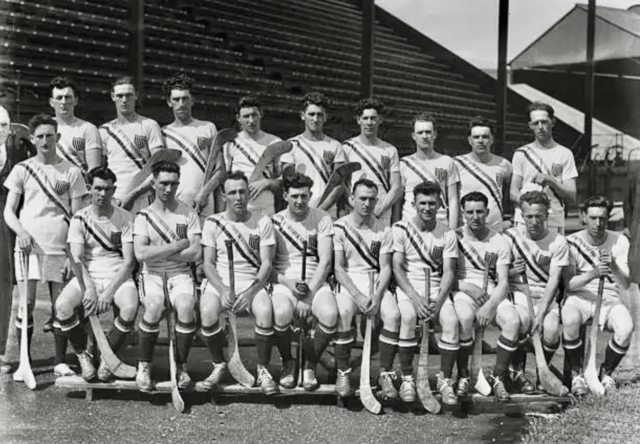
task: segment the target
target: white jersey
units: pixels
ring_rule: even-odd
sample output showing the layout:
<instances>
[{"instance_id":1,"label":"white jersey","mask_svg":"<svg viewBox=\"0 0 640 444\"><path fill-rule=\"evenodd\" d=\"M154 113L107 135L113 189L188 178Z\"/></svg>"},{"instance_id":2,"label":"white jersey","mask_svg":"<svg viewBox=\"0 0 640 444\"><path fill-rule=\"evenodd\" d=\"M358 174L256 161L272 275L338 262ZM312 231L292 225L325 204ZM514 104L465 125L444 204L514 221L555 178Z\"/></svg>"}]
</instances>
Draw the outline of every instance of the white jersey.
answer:
<instances>
[{"instance_id":1,"label":"white jersey","mask_svg":"<svg viewBox=\"0 0 640 444\"><path fill-rule=\"evenodd\" d=\"M306 261L306 281L310 281L318 266L319 259L318 250L318 245L323 241L334 236L334 231L331 217L327 212L313 208L309 208L309 213L303 221L296 221L290 216L288 208L275 215L272 219L276 236L277 248L274 263L274 268L276 272L290 279L301 279L303 242L307 240Z\"/></svg>"},{"instance_id":2,"label":"white jersey","mask_svg":"<svg viewBox=\"0 0 640 444\"><path fill-rule=\"evenodd\" d=\"M458 248L459 252L456 267L456 278L465 282L473 284L481 288L484 284L484 272L488 263L492 264L489 270L489 289L497 284L496 268L502 266L511 264L511 254L510 245L504 237L495 231L490 229L488 235L483 239L479 241L466 224L455 231L458 238Z\"/></svg>"},{"instance_id":3,"label":"white jersey","mask_svg":"<svg viewBox=\"0 0 640 444\"><path fill-rule=\"evenodd\" d=\"M575 266L575 273L578 275L589 272L594 269L597 262L599 263L600 251L608 253L623 273L628 274L629 272L628 257L630 245L629 240L623 234L607 230L607 237L604 243L597 247L592 245L587 241L586 230L584 230L567 236L567 241L569 245L571 264ZM570 293L595 302L598 290L599 283L599 279L593 279L582 288ZM603 297L606 299L617 298L619 294L619 289L612 277L606 276L604 283L604 288Z\"/></svg>"},{"instance_id":4,"label":"white jersey","mask_svg":"<svg viewBox=\"0 0 640 444\"><path fill-rule=\"evenodd\" d=\"M101 149L101 141L99 132L96 126L91 123L81 119L77 119L72 124L67 124L60 119L58 121L58 133L60 137L57 144L57 149L58 155L70 162L75 166L82 170L83 173L87 173L88 169L86 158L86 154L88 151Z\"/></svg>"},{"instance_id":5,"label":"white jersey","mask_svg":"<svg viewBox=\"0 0 640 444\"><path fill-rule=\"evenodd\" d=\"M229 286L229 261L225 241L230 239L233 244L233 256L234 274L237 282L250 282L254 280L261 265L260 249L264 246L274 246L276 242L273 226L269 218L256 213L252 213L250 219L244 222L229 221L225 211L208 217L204 223L201 244L206 247L212 247L215 251L215 267L224 284Z\"/></svg>"},{"instance_id":6,"label":"white jersey","mask_svg":"<svg viewBox=\"0 0 640 444\"><path fill-rule=\"evenodd\" d=\"M177 149L183 154L176 162L180 167L180 182L175 196L188 206L193 207L196 194L201 190L209 152L217 133L216 127L212 122L195 120L186 126L174 122L162 128L165 147L169 149ZM207 216L213 214L213 195L210 195L207 204L202 212L201 216Z\"/></svg>"},{"instance_id":7,"label":"white jersey","mask_svg":"<svg viewBox=\"0 0 640 444\"><path fill-rule=\"evenodd\" d=\"M267 146L282 140L278 137L268 133L264 133L262 137L257 141L246 135L245 132L240 132L235 140L225 144L223 148L224 158L227 171L242 171L249 179ZM271 215L274 214L275 208L274 196L272 191L266 190L249 202L249 210ZM262 178L273 179L277 176L274 167L275 161L262 171Z\"/></svg>"},{"instance_id":8,"label":"white jersey","mask_svg":"<svg viewBox=\"0 0 640 444\"><path fill-rule=\"evenodd\" d=\"M412 220L404 220L394 224L392 229L393 233L393 251L405 254L405 260L403 266L409 280L418 293L422 295L425 284L425 269L430 269L430 294L433 295L439 292L443 269L444 259L458 259L457 238L455 232L438 221L433 231L420 232Z\"/></svg>"},{"instance_id":9,"label":"white jersey","mask_svg":"<svg viewBox=\"0 0 640 444\"><path fill-rule=\"evenodd\" d=\"M133 235L148 237L150 246L162 246L197 235L201 235L201 230L198 217L194 210L179 202L177 208L169 214L162 214L150 206L139 211L135 218ZM188 263L171 259L155 259L157 260L143 262L143 270L155 273L169 272L184 273L191 273L191 269Z\"/></svg>"},{"instance_id":10,"label":"white jersey","mask_svg":"<svg viewBox=\"0 0 640 444\"><path fill-rule=\"evenodd\" d=\"M460 199L470 192L479 191L486 195L488 199L488 205L489 213L486 222L488 226L497 231L501 231L504 213L503 204L504 192L509 193L509 183L511 179L513 168L510 162L502 157L492 154L490 160L486 163L478 162L473 154L465 154L454 158L459 177L459 197Z\"/></svg>"},{"instance_id":11,"label":"white jersey","mask_svg":"<svg viewBox=\"0 0 640 444\"><path fill-rule=\"evenodd\" d=\"M380 255L393 253L393 238L392 229L377 218L372 227L356 228L352 225L352 216L348 215L341 218L334 223L335 234L334 251L343 251L346 260L345 269L352 279L361 280L370 272L380 273Z\"/></svg>"},{"instance_id":12,"label":"white jersey","mask_svg":"<svg viewBox=\"0 0 640 444\"><path fill-rule=\"evenodd\" d=\"M111 280L124 263L122 248L124 244L131 244L133 240L133 216L127 211L118 207L113 207L114 211L111 217L107 219L97 219L93 217L90 207L86 207L76 213L71 220L67 241L71 244L79 244L84 246L84 254L82 260L93 280L100 279Z\"/></svg>"},{"instance_id":13,"label":"white jersey","mask_svg":"<svg viewBox=\"0 0 640 444\"><path fill-rule=\"evenodd\" d=\"M8 189L24 197L24 203L19 214L19 220L24 228L34 239L36 246L36 252L51 255L64 255L67 242L68 229L71 217L71 204L73 199L84 196L86 192L86 186L80 170L64 159L53 165L44 165L35 158L31 158L15 165L3 185ZM19 250L17 242L14 249Z\"/></svg>"},{"instance_id":14,"label":"white jersey","mask_svg":"<svg viewBox=\"0 0 640 444\"><path fill-rule=\"evenodd\" d=\"M437 157L434 159L418 159L417 154L404 157L400 160L400 168L404 191L404 201L402 215L402 220L409 220L417 214L412 204L414 200L413 190L417 185L427 181L436 182L440 187L442 192L441 196L443 205L438 211L437 216L438 221L448 226L449 222L448 217L448 187L459 182L458 172L451 157L446 155L436 153Z\"/></svg>"},{"instance_id":15,"label":"white jersey","mask_svg":"<svg viewBox=\"0 0 640 444\"><path fill-rule=\"evenodd\" d=\"M558 144L552 148L539 148L533 143L516 149L513 156L513 175L523 177L521 193L532 190L541 190L540 186L533 183L534 176L539 173L550 175L562 182L578 177L573 154L568 148ZM550 200L551 204L548 221L548 227L565 227L564 205L555 191L548 186L544 189ZM520 223L524 222L520 209L516 208L514 220Z\"/></svg>"}]
</instances>

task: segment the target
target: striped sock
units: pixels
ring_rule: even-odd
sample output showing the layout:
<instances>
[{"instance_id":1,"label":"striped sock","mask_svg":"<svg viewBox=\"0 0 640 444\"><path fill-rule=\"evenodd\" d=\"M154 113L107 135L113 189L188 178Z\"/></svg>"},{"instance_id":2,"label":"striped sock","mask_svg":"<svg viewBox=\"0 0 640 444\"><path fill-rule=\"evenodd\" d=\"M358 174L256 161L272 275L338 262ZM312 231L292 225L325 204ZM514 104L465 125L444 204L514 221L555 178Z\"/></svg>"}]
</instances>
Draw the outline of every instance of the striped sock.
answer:
<instances>
[{"instance_id":1,"label":"striped sock","mask_svg":"<svg viewBox=\"0 0 640 444\"><path fill-rule=\"evenodd\" d=\"M504 375L514 352L517 350L518 345L517 341L512 341L508 339L501 335L498 339L497 343L496 358L496 362L494 368L494 376L502 378Z\"/></svg>"},{"instance_id":2,"label":"striped sock","mask_svg":"<svg viewBox=\"0 0 640 444\"><path fill-rule=\"evenodd\" d=\"M441 358L441 370L443 374L444 378L451 378L452 376L453 370L460 347L459 343L451 343L444 341L441 339L438 344L440 350Z\"/></svg>"},{"instance_id":3,"label":"striped sock","mask_svg":"<svg viewBox=\"0 0 640 444\"><path fill-rule=\"evenodd\" d=\"M394 332L384 329L381 332L379 339L380 361L380 371L390 371L393 367L393 362L398 349L398 344L399 332Z\"/></svg>"},{"instance_id":4,"label":"striped sock","mask_svg":"<svg viewBox=\"0 0 640 444\"><path fill-rule=\"evenodd\" d=\"M614 338L611 338L607 345L604 362L602 366L602 370L604 374L610 376L617 367L628 350L630 346L622 346L616 342Z\"/></svg>"},{"instance_id":5,"label":"striped sock","mask_svg":"<svg viewBox=\"0 0 640 444\"><path fill-rule=\"evenodd\" d=\"M457 355L456 361L458 370L458 377L463 378L469 378L469 358L471 354L473 347L474 341L470 338L468 339L460 339L459 349Z\"/></svg>"},{"instance_id":6,"label":"striped sock","mask_svg":"<svg viewBox=\"0 0 640 444\"><path fill-rule=\"evenodd\" d=\"M351 353L351 349L355 340L354 330L350 330L345 332L337 332L335 341L334 341L336 365L337 369L341 371L346 371L350 368L349 362Z\"/></svg>"},{"instance_id":7,"label":"striped sock","mask_svg":"<svg viewBox=\"0 0 640 444\"><path fill-rule=\"evenodd\" d=\"M562 341L564 350L568 360L569 366L571 370L572 374L579 374L582 372L583 364L583 359L582 348L583 342L579 335L576 339L570 340L565 337L564 336Z\"/></svg>"},{"instance_id":8,"label":"striped sock","mask_svg":"<svg viewBox=\"0 0 640 444\"><path fill-rule=\"evenodd\" d=\"M204 341L208 348L214 363L221 363L225 361L223 350L224 342L224 333L218 321L210 326L202 326L201 330Z\"/></svg>"},{"instance_id":9,"label":"striped sock","mask_svg":"<svg viewBox=\"0 0 640 444\"><path fill-rule=\"evenodd\" d=\"M272 339L274 331L272 327L261 327L255 326L255 334L257 354L258 359L257 360L259 365L266 367L269 363L271 358L272 343Z\"/></svg>"}]
</instances>

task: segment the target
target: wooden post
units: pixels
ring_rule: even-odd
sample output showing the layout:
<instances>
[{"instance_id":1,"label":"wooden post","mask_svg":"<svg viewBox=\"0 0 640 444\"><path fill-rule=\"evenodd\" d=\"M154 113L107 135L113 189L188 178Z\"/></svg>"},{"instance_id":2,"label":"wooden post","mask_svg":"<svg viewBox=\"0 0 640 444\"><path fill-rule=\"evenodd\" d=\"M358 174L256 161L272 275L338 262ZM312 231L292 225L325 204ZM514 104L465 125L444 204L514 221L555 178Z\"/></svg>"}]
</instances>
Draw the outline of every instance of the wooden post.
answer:
<instances>
[{"instance_id":1,"label":"wooden post","mask_svg":"<svg viewBox=\"0 0 640 444\"><path fill-rule=\"evenodd\" d=\"M362 10L363 14L362 29L362 48L361 71L361 98L367 98L373 96L373 69L374 47L374 30L375 8L374 0L362 0Z\"/></svg>"},{"instance_id":2,"label":"wooden post","mask_svg":"<svg viewBox=\"0 0 640 444\"><path fill-rule=\"evenodd\" d=\"M587 33L586 52L586 73L584 93L585 97L585 104L584 113L585 117L584 124L584 136L585 152L591 157L592 133L592 126L594 103L594 77L595 67L594 56L595 34L595 20L596 0L589 0L588 7Z\"/></svg>"},{"instance_id":3,"label":"wooden post","mask_svg":"<svg viewBox=\"0 0 640 444\"><path fill-rule=\"evenodd\" d=\"M508 80L507 79L507 60L508 38L509 8L509 0L500 0L499 9L499 14L498 55L498 63L496 93L496 112L495 116L496 128L496 134L493 152L497 154L505 154L506 144L507 89Z\"/></svg>"},{"instance_id":4,"label":"wooden post","mask_svg":"<svg viewBox=\"0 0 640 444\"><path fill-rule=\"evenodd\" d=\"M129 45L129 71L133 79L136 86L139 99L137 103L141 104L142 100L142 95L144 84L143 61L144 63L144 0L130 0Z\"/></svg>"}]
</instances>

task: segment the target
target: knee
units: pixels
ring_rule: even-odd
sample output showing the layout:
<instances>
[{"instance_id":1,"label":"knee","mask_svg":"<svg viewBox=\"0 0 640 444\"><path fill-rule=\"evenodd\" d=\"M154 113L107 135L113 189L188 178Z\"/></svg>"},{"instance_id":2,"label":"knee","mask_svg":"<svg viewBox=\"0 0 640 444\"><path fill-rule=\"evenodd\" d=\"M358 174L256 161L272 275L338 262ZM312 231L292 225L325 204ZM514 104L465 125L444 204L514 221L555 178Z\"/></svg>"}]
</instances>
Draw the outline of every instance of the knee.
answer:
<instances>
[{"instance_id":1,"label":"knee","mask_svg":"<svg viewBox=\"0 0 640 444\"><path fill-rule=\"evenodd\" d=\"M627 345L630 343L632 335L634 330L632 321L629 318L629 322L624 322L614 328L614 335L619 343L622 345Z\"/></svg>"},{"instance_id":2,"label":"knee","mask_svg":"<svg viewBox=\"0 0 640 444\"><path fill-rule=\"evenodd\" d=\"M506 310L504 311L499 311L497 317L500 328L503 335L510 338L515 338L520 330L521 324L520 318L515 310Z\"/></svg>"},{"instance_id":3,"label":"knee","mask_svg":"<svg viewBox=\"0 0 640 444\"><path fill-rule=\"evenodd\" d=\"M559 317L553 314L548 314L545 318L543 322L543 335L547 342L556 342L559 338Z\"/></svg>"},{"instance_id":4,"label":"knee","mask_svg":"<svg viewBox=\"0 0 640 444\"><path fill-rule=\"evenodd\" d=\"M569 308L565 306L562 311L563 332L567 338L572 339L578 336L580 328L582 324L582 319L580 313L576 310Z\"/></svg>"},{"instance_id":5,"label":"knee","mask_svg":"<svg viewBox=\"0 0 640 444\"><path fill-rule=\"evenodd\" d=\"M272 307L275 324L281 326L285 326L291 323L293 316L294 312L292 304L288 301L281 301L278 304L275 299Z\"/></svg>"},{"instance_id":6,"label":"knee","mask_svg":"<svg viewBox=\"0 0 640 444\"><path fill-rule=\"evenodd\" d=\"M75 307L67 299L59 298L58 299L55 304L55 309L56 317L63 320L69 318L74 315ZM33 309L32 306L27 307L31 310Z\"/></svg>"},{"instance_id":7,"label":"knee","mask_svg":"<svg viewBox=\"0 0 640 444\"><path fill-rule=\"evenodd\" d=\"M381 318L385 327L386 328L391 331L396 331L400 324L400 314L399 309L396 308L392 309L386 309L383 311L381 311Z\"/></svg>"},{"instance_id":8,"label":"knee","mask_svg":"<svg viewBox=\"0 0 640 444\"><path fill-rule=\"evenodd\" d=\"M133 321L136 316L138 308L138 302L137 298L124 301L119 307L120 311L119 315L123 320L128 321Z\"/></svg>"},{"instance_id":9,"label":"knee","mask_svg":"<svg viewBox=\"0 0 640 444\"><path fill-rule=\"evenodd\" d=\"M262 324L267 323L271 323L273 316L273 306L271 301L269 297L265 294L263 295L257 295L252 302L252 311L256 319L260 320Z\"/></svg>"},{"instance_id":10,"label":"knee","mask_svg":"<svg viewBox=\"0 0 640 444\"><path fill-rule=\"evenodd\" d=\"M175 309L179 316L192 316L194 311L195 305L195 298L191 295L179 295L176 299L174 303Z\"/></svg>"},{"instance_id":11,"label":"knee","mask_svg":"<svg viewBox=\"0 0 640 444\"><path fill-rule=\"evenodd\" d=\"M147 297L144 304L145 310L144 317L147 321L155 323L159 321L162 315L164 309L164 305L163 301L159 298L151 298Z\"/></svg>"},{"instance_id":12,"label":"knee","mask_svg":"<svg viewBox=\"0 0 640 444\"><path fill-rule=\"evenodd\" d=\"M400 316L401 326L412 328L414 328L417 323L417 313L413 310L404 310L406 311L401 311Z\"/></svg>"}]
</instances>

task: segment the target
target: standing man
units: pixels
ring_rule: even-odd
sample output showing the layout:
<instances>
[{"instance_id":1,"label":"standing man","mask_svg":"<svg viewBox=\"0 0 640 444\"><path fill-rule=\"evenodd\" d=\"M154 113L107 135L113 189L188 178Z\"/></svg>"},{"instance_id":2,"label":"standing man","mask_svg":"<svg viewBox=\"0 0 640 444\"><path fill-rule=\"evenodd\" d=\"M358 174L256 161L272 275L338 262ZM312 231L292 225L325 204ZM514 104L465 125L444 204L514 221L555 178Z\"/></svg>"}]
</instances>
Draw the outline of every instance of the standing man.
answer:
<instances>
[{"instance_id":1,"label":"standing man","mask_svg":"<svg viewBox=\"0 0 640 444\"><path fill-rule=\"evenodd\" d=\"M326 280L331 270L333 256L333 240L334 232L331 218L327 212L308 206L312 196L313 180L299 172L294 175L284 180L284 197L288 204L287 208L273 217L277 245L273 276L275 283L272 296L275 324L276 342L283 360L283 369L280 381L280 385L286 388L295 388L294 361L291 352L291 323L295 313L305 324L309 316L313 316L317 321L312 347L307 347L305 354L307 359L303 373L303 387L310 391L317 389L319 384L315 376L316 367L321 355L335 335L338 318L338 310L335 296ZM306 264L305 281L302 280L303 264ZM305 240L308 244L303 252ZM308 256L305 261L303 255Z\"/></svg>"},{"instance_id":2,"label":"standing man","mask_svg":"<svg viewBox=\"0 0 640 444\"><path fill-rule=\"evenodd\" d=\"M112 197L116 188L116 175L106 167L97 167L87 174L91 199L91 205L81 210L73 216L69 229L68 240L71 256L82 272L83 292L76 275L65 287L56 302L56 319L54 323L56 362L53 373L62 374L71 372L64 362L67 338L75 349L84 379L89 381L96 376L96 370L91 358L86 351L87 338L75 308L83 306L87 315L102 313L110 309L113 303L118 309L118 313L107 335L110 348L116 353L124 346L128 334L132 332L138 307L138 294L132 275L136 263L133 246L133 216L125 210L112 205ZM114 377L102 359L97 372L99 381L110 381Z\"/></svg>"},{"instance_id":3,"label":"standing man","mask_svg":"<svg viewBox=\"0 0 640 444\"><path fill-rule=\"evenodd\" d=\"M572 152L567 148L557 143L553 138L552 130L555 124L554 109L548 104L541 102L534 102L528 107L529 125L535 137L535 141L515 150L513 157L513 175L510 190L511 201L517 205L521 194L527 191L543 191L550 198L550 212L548 220L548 229L564 234L565 218L564 208L566 203L573 203L576 199L576 180L578 174ZM521 207L515 209L515 221L517 225L524 223Z\"/></svg>"},{"instance_id":4,"label":"standing man","mask_svg":"<svg viewBox=\"0 0 640 444\"><path fill-rule=\"evenodd\" d=\"M257 98L249 96L240 98L236 110L236 119L241 129L235 140L224 145L224 161L228 172L241 171L249 178L268 145L282 140L278 137L265 132L261 128L263 113L261 104ZM278 190L279 182L276 178L280 175L278 168L278 162L274 162L263 171L261 179L249 185L250 194L249 211L270 217L275 214L275 204L274 193Z\"/></svg>"},{"instance_id":5,"label":"standing man","mask_svg":"<svg viewBox=\"0 0 640 444\"><path fill-rule=\"evenodd\" d=\"M203 382L204 387L210 390L220 383L227 369L223 351L225 335L219 319L222 311L231 311L235 313L249 312L255 319L255 331L257 358L258 383L266 396L278 393L278 388L267 368L271 358L273 327L273 305L266 288L271 273L276 241L272 222L267 216L248 210L249 188L247 177L241 172L232 172L226 177L223 188L226 207L225 212L208 217L203 227L204 271L207 280L203 284L203 290L200 305L202 335L212 357L213 371ZM232 241L235 289L230 289L229 274L230 261L226 246L227 241Z\"/></svg>"},{"instance_id":6,"label":"standing man","mask_svg":"<svg viewBox=\"0 0 640 444\"><path fill-rule=\"evenodd\" d=\"M438 211L437 220L453 229L458 226L459 210L458 185L459 179L458 172L451 157L436 152L434 147L437 136L437 123L434 115L427 113L420 113L414 117L412 124L413 128L412 137L416 144L416 152L409 156L403 157L400 162L400 169L404 191L404 198L398 200L395 213L402 215L397 220L408 220L415 216L415 207L412 200L414 187L423 182L433 182L439 185L442 192L440 197L442 202Z\"/></svg>"},{"instance_id":7,"label":"standing man","mask_svg":"<svg viewBox=\"0 0 640 444\"><path fill-rule=\"evenodd\" d=\"M336 297L338 306L339 318L337 338L335 342L335 352L338 375L335 389L340 397L348 397L352 390L349 378L351 371L349 364L352 345L355 341L356 332L352 328L352 320L358 312L370 317L382 317L383 328L379 337L380 365L379 383L384 397L388 399L396 399L399 394L392 382L397 378L392 366L397 352L400 323L400 314L395 296L389 290L392 274L393 239L391 228L372 215L377 203L378 189L374 182L367 179L360 179L354 185L349 200L353 209L352 213L338 220L334 225L336 232L334 249L335 253L335 268L336 280L341 285ZM400 391L401 400L407 401L407 394L415 394L415 386L404 378ZM376 272L376 277L373 295L369 292L369 272Z\"/></svg>"},{"instance_id":8,"label":"standing man","mask_svg":"<svg viewBox=\"0 0 640 444\"><path fill-rule=\"evenodd\" d=\"M580 329L589 319L593 318L598 295L599 279L604 279L600 319L594 321L593 327L613 332L613 336L607 344L604 361L600 369L600 379L607 393L616 389L616 383L611 375L628 350L634 328L632 318L627 308L620 302L619 295L621 290L628 290L630 284L628 260L629 240L625 235L606 229L613 203L603 196L594 196L587 199L581 207L581 215L587 228L567 237L571 259L567 297L562 309L563 333L563 346L568 357L572 373L571 393L577 396L586 394L586 382L582 374L584 349L580 335Z\"/></svg>"},{"instance_id":9,"label":"standing man","mask_svg":"<svg viewBox=\"0 0 640 444\"><path fill-rule=\"evenodd\" d=\"M482 117L478 116L471 119L469 123L468 141L471 147L471 152L454 158L456 164L459 177L457 184L459 197L475 191L480 191L488 197L487 225L492 229L500 233L510 226L510 214L505 213L506 205L510 203L507 196L513 169L509 161L490 152L494 141L494 129L492 124Z\"/></svg>"},{"instance_id":10,"label":"standing man","mask_svg":"<svg viewBox=\"0 0 640 444\"><path fill-rule=\"evenodd\" d=\"M55 316L55 301L62 288L64 264L66 257L68 227L73 214L82 208L86 187L80 170L57 155L56 144L59 137L57 130L57 123L50 115L40 114L33 117L29 122L31 133L30 139L37 149L37 156L16 164L3 184L9 191L4 211L4 218L8 226L17 236L14 259L16 279L20 281L27 279L28 304L26 313L20 308L16 321L19 338L21 333L21 320L23 316L28 316L29 340L33 332L33 319L32 314L35 303L37 281L47 282L52 303L52 317ZM14 380L21 380L22 376L14 374ZM29 265L28 271L24 269L25 260ZM24 203L19 211L19 206L21 199Z\"/></svg>"},{"instance_id":11,"label":"standing man","mask_svg":"<svg viewBox=\"0 0 640 444\"><path fill-rule=\"evenodd\" d=\"M91 169L101 165L102 160L100 135L96 126L75 116L75 108L78 104L79 96L79 91L76 85L65 77L54 77L50 83L50 95L49 103L55 113L55 118L58 123L58 131L60 135L57 145L57 151L59 156L70 162L85 174Z\"/></svg>"},{"instance_id":12,"label":"standing man","mask_svg":"<svg viewBox=\"0 0 640 444\"><path fill-rule=\"evenodd\" d=\"M153 193L149 193L151 188L148 182L133 192L127 195L133 177L143 168L149 157L159 150L164 148L162 136L160 128L156 121L140 115L136 111L137 93L132 77L126 76L116 79L111 88L111 98L115 105L117 114L116 119L106 123L99 128L102 145L101 155L105 157L108 165L118 178L119 185L114 196L119 205L135 214L138 210L149 205L153 199ZM87 156L91 158L98 154L88 152Z\"/></svg>"},{"instance_id":13,"label":"standing man","mask_svg":"<svg viewBox=\"0 0 640 444\"><path fill-rule=\"evenodd\" d=\"M437 213L441 203L441 190L437 183L425 182L417 185L414 189L413 204L416 214L410 219L397 222L393 227L393 273L398 286L397 297L400 314L399 355L403 381L406 385L403 398L407 402L412 402L415 398L415 384L413 374L413 363L414 351L418 344L416 336L417 319L437 318L442 327L442 335L438 345L441 357L441 370L437 378L437 389L442 395L442 401L448 405L455 405L458 401L454 388L455 382L452 376L453 370L460 345L459 334L459 323L465 320L459 318L450 295L454 282L456 261L458 257L457 239L455 232L437 220ZM429 295L425 294L425 269L430 270Z\"/></svg>"},{"instance_id":14,"label":"standing man","mask_svg":"<svg viewBox=\"0 0 640 444\"><path fill-rule=\"evenodd\" d=\"M333 194L326 201L319 204L319 200L323 193L334 170L345 162L344 150L339 142L323 133L323 127L327 120L327 113L329 106L329 101L324 94L317 92L311 92L304 96L300 113L301 119L304 123L305 128L303 133L291 139L294 146L291 152L283 155L281 159L284 174L291 174L295 171L300 172L311 178L314 184L311 190L311 198L308 206L329 212L333 219L337 218L336 200L340 196Z\"/></svg>"},{"instance_id":15,"label":"standing man","mask_svg":"<svg viewBox=\"0 0 640 444\"><path fill-rule=\"evenodd\" d=\"M360 129L360 134L344 142L343 146L345 153L346 161L361 163L362 169L352 175L352 182L365 178L373 181L378 187L378 202L373 216L381 219L386 225L391 225L391 209L401 194L402 185L398 152L397 148L379 138L378 133L383 120L382 114L384 109L383 103L374 99L363 99L358 104L355 110L355 117Z\"/></svg>"},{"instance_id":16,"label":"standing man","mask_svg":"<svg viewBox=\"0 0 640 444\"><path fill-rule=\"evenodd\" d=\"M196 294L194 280L191 269L191 263L195 262L200 254L201 231L197 215L193 209L178 201L175 197L180 179L180 168L177 164L167 161L161 161L153 165L152 171L153 175L152 186L155 192L155 199L152 204L138 212L134 224L133 239L136 259L143 265L140 277L140 300L145 309L140 325L140 340L141 354L135 383L141 391L150 391L154 388L151 379L151 364L159 330L159 324L165 309L165 294L162 286L166 285L171 305L177 314L176 337L176 364L178 368L177 380L179 388L187 388L192 384L187 369L187 361L194 334L196 330L195 317Z\"/></svg>"}]
</instances>

